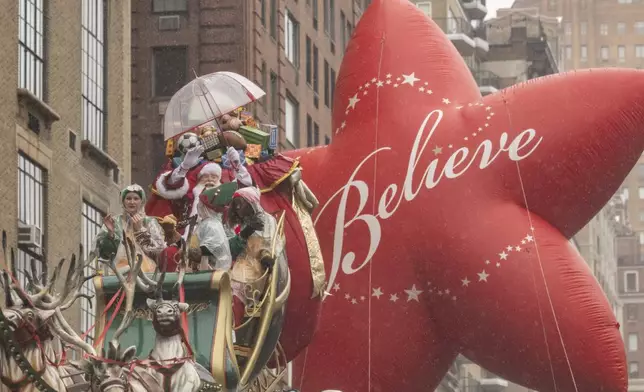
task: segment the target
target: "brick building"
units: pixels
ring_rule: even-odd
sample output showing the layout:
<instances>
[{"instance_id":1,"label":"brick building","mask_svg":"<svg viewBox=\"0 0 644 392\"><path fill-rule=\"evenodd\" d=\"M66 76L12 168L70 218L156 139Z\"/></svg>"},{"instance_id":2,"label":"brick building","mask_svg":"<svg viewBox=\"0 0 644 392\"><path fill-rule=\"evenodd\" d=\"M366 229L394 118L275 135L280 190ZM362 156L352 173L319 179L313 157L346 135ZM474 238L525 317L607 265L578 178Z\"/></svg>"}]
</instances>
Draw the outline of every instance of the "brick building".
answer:
<instances>
[{"instance_id":1,"label":"brick building","mask_svg":"<svg viewBox=\"0 0 644 392\"><path fill-rule=\"evenodd\" d=\"M29 258L56 260L67 257L83 243L86 254L104 213L119 210L119 189L130 180L130 9L129 1L84 0L80 2L32 0L6 2L0 17L0 92L0 153L4 159L0 189L0 227L7 231L9 246L17 247L17 268L26 269ZM93 324L91 311L85 302L82 311L77 307L68 311L71 324L83 330ZM22 234L19 243L17 237L19 229Z\"/></svg>"},{"instance_id":2,"label":"brick building","mask_svg":"<svg viewBox=\"0 0 644 392\"><path fill-rule=\"evenodd\" d=\"M279 125L279 148L286 149L329 143L331 139L331 109L333 102L335 81L344 50L354 27L363 9L371 2L363 0L203 0L199 1L177 0L132 1L132 146L133 150L132 173L134 181L146 186L152 182L155 173L163 162L164 149L162 119L168 101L179 88L194 78L195 73L201 75L218 71L232 71L246 76L266 91L266 96L250 108L260 122Z\"/></svg>"}]
</instances>

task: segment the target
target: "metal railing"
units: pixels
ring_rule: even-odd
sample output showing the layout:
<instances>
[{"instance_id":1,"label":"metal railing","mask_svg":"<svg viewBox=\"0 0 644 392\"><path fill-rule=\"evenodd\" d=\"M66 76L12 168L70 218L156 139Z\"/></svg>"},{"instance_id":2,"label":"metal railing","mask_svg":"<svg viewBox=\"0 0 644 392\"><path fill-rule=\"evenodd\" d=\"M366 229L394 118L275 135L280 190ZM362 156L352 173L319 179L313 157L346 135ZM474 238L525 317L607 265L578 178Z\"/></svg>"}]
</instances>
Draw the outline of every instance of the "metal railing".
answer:
<instances>
[{"instance_id":1,"label":"metal railing","mask_svg":"<svg viewBox=\"0 0 644 392\"><path fill-rule=\"evenodd\" d=\"M479 86L491 86L497 89L501 89L501 79L499 76L492 72L484 70L480 70L478 71L473 71L474 78Z\"/></svg>"},{"instance_id":2,"label":"metal railing","mask_svg":"<svg viewBox=\"0 0 644 392\"><path fill-rule=\"evenodd\" d=\"M447 34L464 34L470 37L474 37L474 30L469 20L465 18L459 17L455 17L453 18L433 18L434 22Z\"/></svg>"}]
</instances>

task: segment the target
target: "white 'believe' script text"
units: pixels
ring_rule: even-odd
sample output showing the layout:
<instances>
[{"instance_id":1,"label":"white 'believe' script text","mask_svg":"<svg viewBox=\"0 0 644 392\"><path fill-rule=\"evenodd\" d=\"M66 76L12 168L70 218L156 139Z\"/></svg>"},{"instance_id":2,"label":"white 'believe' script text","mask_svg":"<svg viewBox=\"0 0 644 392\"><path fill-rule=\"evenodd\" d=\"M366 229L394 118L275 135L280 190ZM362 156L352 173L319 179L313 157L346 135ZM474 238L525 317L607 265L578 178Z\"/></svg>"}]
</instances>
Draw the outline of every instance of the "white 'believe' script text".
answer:
<instances>
[{"instance_id":1,"label":"white 'believe' script text","mask_svg":"<svg viewBox=\"0 0 644 392\"><path fill-rule=\"evenodd\" d=\"M443 117L442 110L435 110L428 114L420 127L411 150L406 173L402 187L392 183L386 187L377 204L377 211L375 215L363 212L370 195L370 186L364 181L354 179L365 163L382 151L391 150L391 147L382 147L369 154L358 164L345 185L332 195L320 211L315 223L319 220L329 204L339 197L340 199L335 222L332 267L327 290L331 290L340 269L346 274L352 274L364 268L373 258L381 240L381 221L393 216L404 200L408 202L413 201L423 188L430 189L436 187L443 178L454 179L462 175L474 164L478 157L478 169L486 169L502 152L506 152L511 161L520 161L533 153L542 141L542 137L536 138L536 132L533 128L522 131L508 144L508 135L504 131L500 136L498 148L494 153L492 142L485 138L471 155L467 147L458 148L448 157L442 169L438 170L439 158L433 159L418 178L417 165L432 137ZM369 232L369 243L368 252L363 261L356 266L354 252L343 253L344 234L347 227L360 220L365 223ZM359 203L354 216L348 219L347 214L347 203L349 195L354 190L358 192ZM429 132L425 135L427 127L433 121Z\"/></svg>"}]
</instances>

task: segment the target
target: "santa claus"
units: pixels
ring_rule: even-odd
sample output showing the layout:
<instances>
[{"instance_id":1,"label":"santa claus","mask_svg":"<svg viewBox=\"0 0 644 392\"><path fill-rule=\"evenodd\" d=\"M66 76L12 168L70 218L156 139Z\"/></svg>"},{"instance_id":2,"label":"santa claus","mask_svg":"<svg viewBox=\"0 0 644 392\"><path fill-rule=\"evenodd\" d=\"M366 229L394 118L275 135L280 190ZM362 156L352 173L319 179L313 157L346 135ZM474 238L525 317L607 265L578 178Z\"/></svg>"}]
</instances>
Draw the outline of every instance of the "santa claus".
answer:
<instances>
[{"instance_id":1,"label":"santa claus","mask_svg":"<svg viewBox=\"0 0 644 392\"><path fill-rule=\"evenodd\" d=\"M198 216L199 196L203 190L215 188L221 185L222 169L219 164L200 159L205 149L200 145L187 151L182 161L176 168L172 168L172 162L169 162L157 178L153 188L153 193L157 197L145 206L147 211L150 215L162 217L171 214L178 218L178 229L183 231L189 218ZM230 146L226 153L228 159L233 169L233 181L237 181L240 187L252 185L252 179L246 168L241 164L239 152Z\"/></svg>"}]
</instances>

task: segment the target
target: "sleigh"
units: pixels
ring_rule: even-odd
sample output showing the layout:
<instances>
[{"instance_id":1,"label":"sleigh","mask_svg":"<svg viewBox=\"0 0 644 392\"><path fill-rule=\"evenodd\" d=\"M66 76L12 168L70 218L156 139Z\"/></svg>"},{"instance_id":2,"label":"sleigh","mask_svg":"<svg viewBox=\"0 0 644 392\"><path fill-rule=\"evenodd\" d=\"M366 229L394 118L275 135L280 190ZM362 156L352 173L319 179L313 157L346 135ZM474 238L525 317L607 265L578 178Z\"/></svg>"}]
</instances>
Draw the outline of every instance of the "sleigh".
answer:
<instances>
[{"instance_id":1,"label":"sleigh","mask_svg":"<svg viewBox=\"0 0 644 392\"><path fill-rule=\"evenodd\" d=\"M290 290L290 276L285 258L278 258L278 262L264 274L260 283L262 289L244 309L243 322L235 328L232 309L233 297L229 273L221 271L206 271L186 274L183 281L184 293L183 302L189 305L186 312L187 324L187 339L193 351L193 357L203 371L207 371L215 381L214 390L231 391L235 390L268 392L276 390L278 384L285 374L286 364L278 343L283 323L285 306ZM97 336L103 336L103 342L109 342L124 317L123 309L114 314L122 284L116 276L99 276L94 279L98 302L97 311ZM135 346L138 358L146 358L155 344L156 334L152 321L152 312L146 304L147 294L136 288L133 307L135 319L119 338L120 347ZM177 288L178 273L167 273L162 283L164 300L178 299ZM255 289L258 282L233 282L246 285ZM266 370L269 364L276 369L270 371ZM151 280L153 274L146 274ZM99 351L103 350L102 342Z\"/></svg>"}]
</instances>

